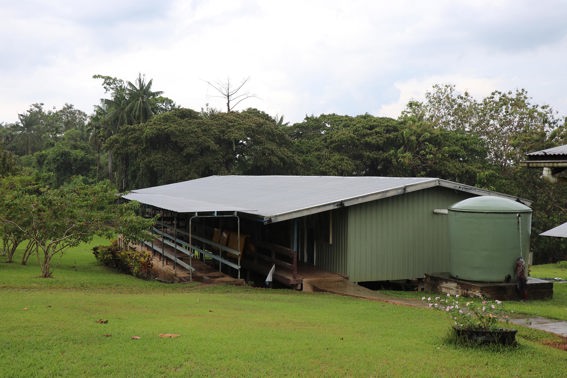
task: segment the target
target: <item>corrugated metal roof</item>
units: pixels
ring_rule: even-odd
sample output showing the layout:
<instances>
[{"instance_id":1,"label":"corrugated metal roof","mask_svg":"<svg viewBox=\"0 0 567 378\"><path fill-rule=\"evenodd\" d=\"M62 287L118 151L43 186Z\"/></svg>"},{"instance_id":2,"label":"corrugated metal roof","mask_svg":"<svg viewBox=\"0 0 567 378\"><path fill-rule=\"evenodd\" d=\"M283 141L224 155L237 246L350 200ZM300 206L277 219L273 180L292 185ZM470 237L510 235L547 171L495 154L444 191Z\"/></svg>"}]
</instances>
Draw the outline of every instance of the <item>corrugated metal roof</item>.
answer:
<instances>
[{"instance_id":1,"label":"corrugated metal roof","mask_svg":"<svg viewBox=\"0 0 567 378\"><path fill-rule=\"evenodd\" d=\"M541 157L553 155L567 155L567 145L563 145L561 146L555 147L543 150L532 152L527 154L528 157Z\"/></svg>"},{"instance_id":2,"label":"corrugated metal roof","mask_svg":"<svg viewBox=\"0 0 567 378\"><path fill-rule=\"evenodd\" d=\"M223 212L232 212L236 211L245 212L250 212L251 210L238 207L231 205L227 205L219 203L214 203L167 194L130 192L122 197L129 200L134 200L147 205L180 213Z\"/></svg>"},{"instance_id":3,"label":"corrugated metal roof","mask_svg":"<svg viewBox=\"0 0 567 378\"><path fill-rule=\"evenodd\" d=\"M160 186L134 190L122 197L131 200L135 200L144 204L181 213L192 213L234 211L253 215L265 222L276 222L333 209L437 186L442 186L481 195L490 193L478 189L434 178L367 177L309 176L212 176L203 178Z\"/></svg>"},{"instance_id":4,"label":"corrugated metal roof","mask_svg":"<svg viewBox=\"0 0 567 378\"><path fill-rule=\"evenodd\" d=\"M564 145L556 147L547 149L539 151L532 152L527 154L527 159L521 162L520 161L520 165L530 168L551 168L555 170L564 170L567 166L567 145ZM553 174L558 173L556 172L552 172Z\"/></svg>"},{"instance_id":5,"label":"corrugated metal roof","mask_svg":"<svg viewBox=\"0 0 567 378\"><path fill-rule=\"evenodd\" d=\"M539 235L541 236L558 237L567 238L567 222L556 227L542 233Z\"/></svg>"}]
</instances>

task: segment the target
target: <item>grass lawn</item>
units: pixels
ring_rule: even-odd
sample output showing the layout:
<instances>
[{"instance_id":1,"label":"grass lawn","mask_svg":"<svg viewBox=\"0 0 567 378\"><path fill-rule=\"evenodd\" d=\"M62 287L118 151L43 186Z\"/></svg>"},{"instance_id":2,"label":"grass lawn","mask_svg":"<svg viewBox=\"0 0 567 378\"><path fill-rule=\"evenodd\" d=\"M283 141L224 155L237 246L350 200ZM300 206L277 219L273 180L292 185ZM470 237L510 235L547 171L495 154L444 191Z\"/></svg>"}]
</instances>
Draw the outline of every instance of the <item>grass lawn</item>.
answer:
<instances>
[{"instance_id":1,"label":"grass lawn","mask_svg":"<svg viewBox=\"0 0 567 378\"><path fill-rule=\"evenodd\" d=\"M512 301L507 304L506 308L512 310L517 313L540 316L567 321L567 283L554 283L553 288L553 297L551 300L531 301ZM543 265L531 266L530 275L537 278L560 278L567 279L567 265L562 265L563 269L559 264L547 264Z\"/></svg>"},{"instance_id":2,"label":"grass lawn","mask_svg":"<svg viewBox=\"0 0 567 378\"><path fill-rule=\"evenodd\" d=\"M304 293L288 290L271 290L246 287L211 286L195 284L167 284L143 281L124 275L111 272L97 264L88 245L67 252L61 259L55 259L54 278L41 279L39 267L31 261L29 266L0 263L0 375L8 377L63 376L169 377L206 376L421 376L484 376L561 377L567 369L567 353L542 344L555 338L547 334L522 328L518 332L519 347L507 349L461 347L443 342L451 324L442 313L424 308L415 308L319 293ZM161 338L160 334L178 334L177 338Z\"/></svg>"}]
</instances>

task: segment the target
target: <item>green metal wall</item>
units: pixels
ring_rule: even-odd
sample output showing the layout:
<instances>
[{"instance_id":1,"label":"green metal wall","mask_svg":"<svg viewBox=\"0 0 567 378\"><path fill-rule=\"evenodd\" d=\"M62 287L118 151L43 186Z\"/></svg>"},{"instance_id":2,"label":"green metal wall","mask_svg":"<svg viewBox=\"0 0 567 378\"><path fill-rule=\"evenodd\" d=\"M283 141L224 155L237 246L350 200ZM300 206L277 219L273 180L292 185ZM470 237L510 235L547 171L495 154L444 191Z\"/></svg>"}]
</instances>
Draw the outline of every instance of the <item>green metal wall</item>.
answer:
<instances>
[{"instance_id":1,"label":"green metal wall","mask_svg":"<svg viewBox=\"0 0 567 378\"><path fill-rule=\"evenodd\" d=\"M348 234L346 244L347 253L346 266L341 266L339 272L345 271L351 281L356 282L409 279L423 277L424 273L447 272L449 268L448 220L446 215L434 214L433 209L446 209L457 202L473 196L469 194L445 188L436 187L355 206L348 208L347 226ZM342 251L336 253L342 255Z\"/></svg>"}]
</instances>

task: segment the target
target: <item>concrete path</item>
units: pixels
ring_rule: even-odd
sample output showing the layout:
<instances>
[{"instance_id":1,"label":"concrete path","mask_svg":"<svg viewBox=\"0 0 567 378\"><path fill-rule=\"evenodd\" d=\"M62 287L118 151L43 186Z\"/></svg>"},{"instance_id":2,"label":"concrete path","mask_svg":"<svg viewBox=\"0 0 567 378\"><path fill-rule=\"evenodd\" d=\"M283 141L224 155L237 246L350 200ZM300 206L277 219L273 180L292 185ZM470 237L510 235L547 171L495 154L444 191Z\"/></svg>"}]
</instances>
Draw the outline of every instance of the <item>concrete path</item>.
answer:
<instances>
[{"instance_id":1,"label":"concrete path","mask_svg":"<svg viewBox=\"0 0 567 378\"><path fill-rule=\"evenodd\" d=\"M540 317L532 317L528 318L510 319L511 323L523 326L530 328L544 331L558 335L563 337L567 337L567 321L562 321Z\"/></svg>"},{"instance_id":2,"label":"concrete path","mask_svg":"<svg viewBox=\"0 0 567 378\"><path fill-rule=\"evenodd\" d=\"M345 279L337 279L335 275L334 279L330 278L316 279L304 283L304 287L309 289L304 291L318 291L327 292L335 294L385 302L395 304L416 307L427 307L427 304L418 300L398 298L393 298L353 283ZM563 337L567 337L567 321L563 321L538 317L510 319L511 323L555 334Z\"/></svg>"}]
</instances>

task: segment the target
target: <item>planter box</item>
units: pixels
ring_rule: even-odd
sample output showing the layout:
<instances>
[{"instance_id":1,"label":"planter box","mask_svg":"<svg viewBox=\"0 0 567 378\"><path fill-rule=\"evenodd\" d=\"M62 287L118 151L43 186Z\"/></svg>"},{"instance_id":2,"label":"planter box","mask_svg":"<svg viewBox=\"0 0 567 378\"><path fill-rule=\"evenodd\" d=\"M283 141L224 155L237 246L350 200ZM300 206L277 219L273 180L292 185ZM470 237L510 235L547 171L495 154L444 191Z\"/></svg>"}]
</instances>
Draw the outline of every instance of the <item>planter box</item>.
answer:
<instances>
[{"instance_id":1,"label":"planter box","mask_svg":"<svg viewBox=\"0 0 567 378\"><path fill-rule=\"evenodd\" d=\"M484 344L511 345L515 345L516 343L515 337L518 330L510 329L498 329L494 330L476 329L466 329L455 327L453 327L456 337L458 341L477 345Z\"/></svg>"}]
</instances>

